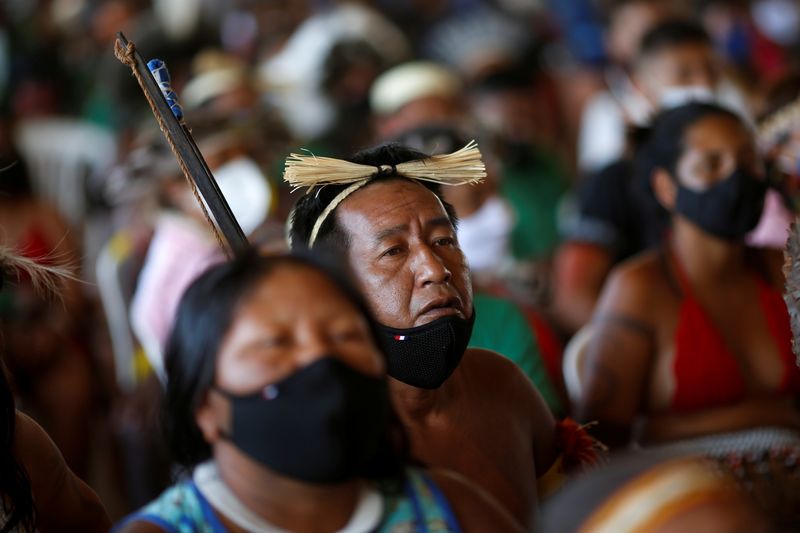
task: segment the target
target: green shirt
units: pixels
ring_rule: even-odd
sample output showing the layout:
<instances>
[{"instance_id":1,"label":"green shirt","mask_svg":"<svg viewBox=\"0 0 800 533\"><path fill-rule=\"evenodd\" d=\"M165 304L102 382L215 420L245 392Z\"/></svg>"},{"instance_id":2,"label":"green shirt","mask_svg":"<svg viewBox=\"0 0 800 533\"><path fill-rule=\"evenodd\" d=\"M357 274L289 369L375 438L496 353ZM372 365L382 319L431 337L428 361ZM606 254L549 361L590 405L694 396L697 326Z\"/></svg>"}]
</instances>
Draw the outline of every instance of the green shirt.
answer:
<instances>
[{"instance_id":1,"label":"green shirt","mask_svg":"<svg viewBox=\"0 0 800 533\"><path fill-rule=\"evenodd\" d=\"M502 170L500 189L502 195L510 204L515 212L516 222L511 234L511 246L514 257L518 259L537 259L552 254L559 241L557 217L560 200L569 187L563 171L555 159L537 153L533 155L530 160L521 165L505 165Z\"/></svg>"}]
</instances>

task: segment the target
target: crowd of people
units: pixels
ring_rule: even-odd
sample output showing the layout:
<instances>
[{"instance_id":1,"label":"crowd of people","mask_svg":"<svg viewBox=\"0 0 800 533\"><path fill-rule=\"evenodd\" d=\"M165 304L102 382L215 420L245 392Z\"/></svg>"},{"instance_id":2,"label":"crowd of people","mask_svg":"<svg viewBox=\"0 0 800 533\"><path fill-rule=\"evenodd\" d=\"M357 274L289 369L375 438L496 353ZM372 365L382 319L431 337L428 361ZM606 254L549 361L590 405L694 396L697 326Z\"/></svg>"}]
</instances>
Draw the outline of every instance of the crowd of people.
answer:
<instances>
[{"instance_id":1,"label":"crowd of people","mask_svg":"<svg viewBox=\"0 0 800 533\"><path fill-rule=\"evenodd\" d=\"M7 0L0 7L0 531L345 531L793 531L800 527L800 344L800 298L785 285L800 282L800 257L787 244L800 201L800 4L791 0L491 0L391 1ZM164 60L187 127L249 245L244 250L232 245L167 143L130 68L114 56L118 31L145 57Z\"/></svg>"}]
</instances>

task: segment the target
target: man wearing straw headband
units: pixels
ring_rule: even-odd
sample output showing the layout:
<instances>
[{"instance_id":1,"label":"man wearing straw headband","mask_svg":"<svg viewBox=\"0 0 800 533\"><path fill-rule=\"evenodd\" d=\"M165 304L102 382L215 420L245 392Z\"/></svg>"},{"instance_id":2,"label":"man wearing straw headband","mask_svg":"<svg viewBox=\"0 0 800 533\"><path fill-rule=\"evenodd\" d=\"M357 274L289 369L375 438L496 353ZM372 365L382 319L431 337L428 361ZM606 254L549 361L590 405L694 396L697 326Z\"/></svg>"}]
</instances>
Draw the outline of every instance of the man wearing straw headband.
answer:
<instances>
[{"instance_id":1,"label":"man wearing straw headband","mask_svg":"<svg viewBox=\"0 0 800 533\"><path fill-rule=\"evenodd\" d=\"M392 398L408 433L413 457L427 465L450 468L479 483L525 525L531 525L536 506L538 478L552 467L556 457L556 424L544 401L523 373L510 361L490 351L467 347L475 317L469 271L456 239L454 210L442 198L440 185L468 185L486 176L477 146L472 143L452 154L431 157L397 145L385 145L359 153L350 161L294 154L287 161L285 180L306 192L297 202L287 225L290 247L324 248L346 258L379 323L387 356Z\"/></svg>"}]
</instances>

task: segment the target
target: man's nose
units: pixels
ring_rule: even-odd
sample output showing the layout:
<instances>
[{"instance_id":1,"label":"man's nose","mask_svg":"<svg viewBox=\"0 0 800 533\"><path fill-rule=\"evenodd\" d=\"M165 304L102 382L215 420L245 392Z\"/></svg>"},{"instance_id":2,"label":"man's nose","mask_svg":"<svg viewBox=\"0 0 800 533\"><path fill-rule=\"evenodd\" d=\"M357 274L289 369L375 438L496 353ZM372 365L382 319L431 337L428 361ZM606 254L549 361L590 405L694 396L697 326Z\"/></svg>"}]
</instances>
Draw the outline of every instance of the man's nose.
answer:
<instances>
[{"instance_id":1,"label":"man's nose","mask_svg":"<svg viewBox=\"0 0 800 533\"><path fill-rule=\"evenodd\" d=\"M445 283L449 281L451 277L451 273L440 256L429 246L420 246L415 255L414 259L415 263L414 266L417 280L419 284L425 285L432 283Z\"/></svg>"},{"instance_id":2,"label":"man's nose","mask_svg":"<svg viewBox=\"0 0 800 533\"><path fill-rule=\"evenodd\" d=\"M705 88L711 91L715 91L717 84L719 78L711 66L703 66L695 69L692 73L690 83L692 85Z\"/></svg>"}]
</instances>

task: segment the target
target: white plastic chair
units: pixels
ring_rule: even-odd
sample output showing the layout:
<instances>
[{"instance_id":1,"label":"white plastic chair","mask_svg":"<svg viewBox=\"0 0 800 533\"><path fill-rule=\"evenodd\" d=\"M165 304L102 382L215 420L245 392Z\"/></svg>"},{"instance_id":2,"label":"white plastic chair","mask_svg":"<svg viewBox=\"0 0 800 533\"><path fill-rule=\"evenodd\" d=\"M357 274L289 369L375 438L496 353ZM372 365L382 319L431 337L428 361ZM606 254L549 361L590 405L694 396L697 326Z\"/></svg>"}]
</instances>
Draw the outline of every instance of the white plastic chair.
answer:
<instances>
[{"instance_id":1,"label":"white plastic chair","mask_svg":"<svg viewBox=\"0 0 800 533\"><path fill-rule=\"evenodd\" d=\"M86 211L85 198L85 188L87 178L110 169L116 160L117 150L115 136L109 131L86 121L67 117L30 118L21 122L14 131L14 138L17 146L28 164L35 193L54 204L71 223L78 225L84 221Z\"/></svg>"},{"instance_id":2,"label":"white plastic chair","mask_svg":"<svg viewBox=\"0 0 800 533\"><path fill-rule=\"evenodd\" d=\"M562 367L565 385L571 405L575 405L579 400L582 392L582 377L584 359L588 348L593 339L595 329L591 322L580 329L570 340L565 348L562 363Z\"/></svg>"}]
</instances>

